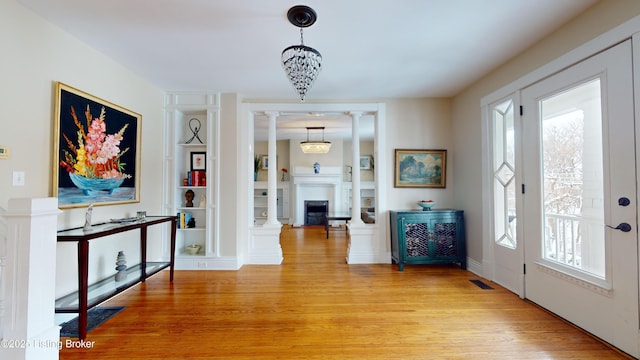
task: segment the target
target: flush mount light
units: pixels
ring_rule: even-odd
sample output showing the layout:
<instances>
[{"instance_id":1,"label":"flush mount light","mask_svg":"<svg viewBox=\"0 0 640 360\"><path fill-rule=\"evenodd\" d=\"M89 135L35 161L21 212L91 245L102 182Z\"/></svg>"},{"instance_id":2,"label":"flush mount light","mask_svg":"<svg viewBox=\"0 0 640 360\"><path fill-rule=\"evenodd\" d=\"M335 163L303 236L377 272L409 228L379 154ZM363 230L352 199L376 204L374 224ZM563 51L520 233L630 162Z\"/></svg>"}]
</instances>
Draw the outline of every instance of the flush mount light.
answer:
<instances>
[{"instance_id":1,"label":"flush mount light","mask_svg":"<svg viewBox=\"0 0 640 360\"><path fill-rule=\"evenodd\" d=\"M318 50L304 45L303 34L303 28L308 27L314 24L317 18L315 11L308 6L298 5L289 9L287 16L289 21L295 26L300 28L300 34L301 44L290 46L283 50L281 58L282 65L288 78L298 93L303 102L306 95L316 79L321 69L322 56Z\"/></svg>"},{"instance_id":2,"label":"flush mount light","mask_svg":"<svg viewBox=\"0 0 640 360\"><path fill-rule=\"evenodd\" d=\"M300 146L304 154L313 154L328 153L331 147L331 142L324 140L324 127L307 127L307 141L300 142ZM322 130L322 141L309 141L309 130Z\"/></svg>"}]
</instances>

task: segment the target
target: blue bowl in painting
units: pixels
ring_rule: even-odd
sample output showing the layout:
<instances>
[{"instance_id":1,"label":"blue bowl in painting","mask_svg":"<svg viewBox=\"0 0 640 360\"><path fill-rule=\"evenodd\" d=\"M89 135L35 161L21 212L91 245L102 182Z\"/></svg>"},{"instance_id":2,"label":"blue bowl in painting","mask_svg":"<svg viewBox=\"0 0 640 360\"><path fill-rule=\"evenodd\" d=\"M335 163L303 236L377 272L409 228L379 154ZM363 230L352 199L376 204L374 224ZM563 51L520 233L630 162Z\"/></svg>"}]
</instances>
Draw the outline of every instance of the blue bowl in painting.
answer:
<instances>
[{"instance_id":1,"label":"blue bowl in painting","mask_svg":"<svg viewBox=\"0 0 640 360\"><path fill-rule=\"evenodd\" d=\"M420 201L417 203L421 208L422 206L423 211L430 211L432 207L436 205L436 202L432 201Z\"/></svg>"},{"instance_id":2,"label":"blue bowl in painting","mask_svg":"<svg viewBox=\"0 0 640 360\"><path fill-rule=\"evenodd\" d=\"M78 175L74 173L69 173L70 178L74 185L83 191L83 195L90 195L90 191L108 191L110 195L114 190L122 185L124 178L112 178L108 179L98 178L88 178Z\"/></svg>"}]
</instances>

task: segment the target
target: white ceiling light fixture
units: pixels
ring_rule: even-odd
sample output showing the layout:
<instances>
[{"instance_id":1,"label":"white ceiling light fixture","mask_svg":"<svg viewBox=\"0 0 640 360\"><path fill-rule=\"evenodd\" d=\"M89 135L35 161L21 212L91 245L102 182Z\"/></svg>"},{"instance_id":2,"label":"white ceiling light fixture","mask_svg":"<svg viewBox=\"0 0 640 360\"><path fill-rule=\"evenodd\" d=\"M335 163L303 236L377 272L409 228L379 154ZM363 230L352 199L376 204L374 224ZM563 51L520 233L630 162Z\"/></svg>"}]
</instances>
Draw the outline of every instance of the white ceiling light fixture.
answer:
<instances>
[{"instance_id":1,"label":"white ceiling light fixture","mask_svg":"<svg viewBox=\"0 0 640 360\"><path fill-rule=\"evenodd\" d=\"M289 21L295 26L300 28L300 32L301 44L287 47L283 50L281 59L283 67L288 78L300 96L301 101L304 101L306 95L316 79L321 69L322 56L318 50L304 45L303 34L303 28L308 27L314 24L317 18L315 11L309 7L304 5L298 5L289 9L287 16Z\"/></svg>"},{"instance_id":2,"label":"white ceiling light fixture","mask_svg":"<svg viewBox=\"0 0 640 360\"><path fill-rule=\"evenodd\" d=\"M307 141L300 142L300 146L304 154L317 154L328 153L331 147L331 142L324 140L324 131L325 127L307 127ZM309 130L322 130L322 141L309 141Z\"/></svg>"}]
</instances>

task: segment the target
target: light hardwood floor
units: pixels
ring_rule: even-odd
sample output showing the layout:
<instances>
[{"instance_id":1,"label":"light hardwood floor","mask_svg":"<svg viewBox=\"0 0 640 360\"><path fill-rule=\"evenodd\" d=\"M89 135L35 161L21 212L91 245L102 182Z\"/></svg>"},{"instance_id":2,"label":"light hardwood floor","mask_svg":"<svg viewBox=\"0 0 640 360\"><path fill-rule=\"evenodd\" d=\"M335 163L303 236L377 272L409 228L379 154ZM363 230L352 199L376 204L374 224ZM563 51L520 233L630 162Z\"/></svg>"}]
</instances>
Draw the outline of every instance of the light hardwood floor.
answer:
<instances>
[{"instance_id":1,"label":"light hardwood floor","mask_svg":"<svg viewBox=\"0 0 640 360\"><path fill-rule=\"evenodd\" d=\"M168 282L168 272L163 272L103 305L126 305L124 310L88 334L87 341L93 341L92 349L68 349L64 337L59 359L309 359L320 358L365 359L623 359L629 358L571 325L496 285L485 280L494 290L483 290L469 281L478 277L453 265L436 266L408 265L402 273L392 264L364 265L346 265L347 233L333 230L328 241L321 227L286 229L281 240L285 261L281 266L245 266L238 271L178 271L172 286Z\"/></svg>"}]
</instances>

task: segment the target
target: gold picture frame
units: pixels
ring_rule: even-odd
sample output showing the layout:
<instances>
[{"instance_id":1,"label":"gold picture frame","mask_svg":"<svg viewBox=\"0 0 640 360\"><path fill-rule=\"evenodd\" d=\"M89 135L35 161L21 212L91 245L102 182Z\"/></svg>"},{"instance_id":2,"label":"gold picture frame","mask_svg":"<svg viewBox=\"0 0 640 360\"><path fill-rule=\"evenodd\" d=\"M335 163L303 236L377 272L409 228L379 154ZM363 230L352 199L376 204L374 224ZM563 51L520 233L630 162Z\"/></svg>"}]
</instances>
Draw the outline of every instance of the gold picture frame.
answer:
<instances>
[{"instance_id":1,"label":"gold picture frame","mask_svg":"<svg viewBox=\"0 0 640 360\"><path fill-rule=\"evenodd\" d=\"M395 149L395 156L394 187L401 188L446 188L446 150L427 150Z\"/></svg>"},{"instance_id":2,"label":"gold picture frame","mask_svg":"<svg viewBox=\"0 0 640 360\"><path fill-rule=\"evenodd\" d=\"M141 115L110 102L57 81L56 86L54 118L54 135L52 196L57 197L60 208L86 207L90 204L99 205L107 205L140 202Z\"/></svg>"}]
</instances>

